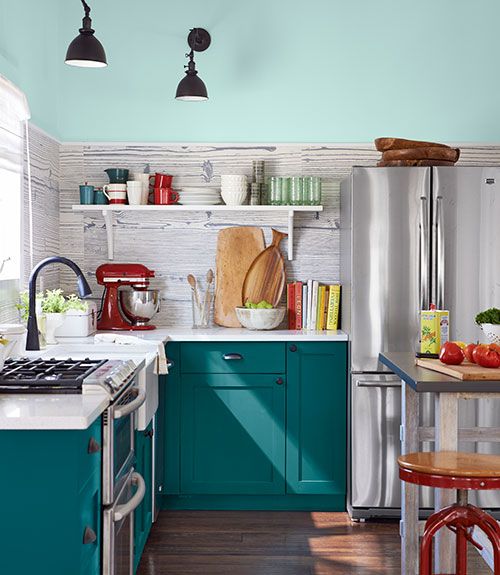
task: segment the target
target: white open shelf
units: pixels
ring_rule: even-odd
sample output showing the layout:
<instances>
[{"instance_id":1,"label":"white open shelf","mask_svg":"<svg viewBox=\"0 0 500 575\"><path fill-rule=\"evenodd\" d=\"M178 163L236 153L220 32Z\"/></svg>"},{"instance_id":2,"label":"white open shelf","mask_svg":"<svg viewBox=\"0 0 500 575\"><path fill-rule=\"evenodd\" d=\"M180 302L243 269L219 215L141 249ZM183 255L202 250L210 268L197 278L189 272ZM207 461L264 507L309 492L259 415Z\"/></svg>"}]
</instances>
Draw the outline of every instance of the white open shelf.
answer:
<instances>
[{"instance_id":1,"label":"white open shelf","mask_svg":"<svg viewBox=\"0 0 500 575\"><path fill-rule=\"evenodd\" d=\"M323 206L291 206L251 205L231 206L225 205L191 206L178 204L176 205L73 205L72 210L78 212L101 212L104 218L107 236L108 250L108 259L113 261L114 253L114 238L113 227L115 222L114 217L114 212L163 212L167 213L176 212L191 212L195 211L216 212L256 212L267 213L286 214L288 218L288 259L293 260L294 215L298 212L316 212L316 216L323 210Z\"/></svg>"}]
</instances>

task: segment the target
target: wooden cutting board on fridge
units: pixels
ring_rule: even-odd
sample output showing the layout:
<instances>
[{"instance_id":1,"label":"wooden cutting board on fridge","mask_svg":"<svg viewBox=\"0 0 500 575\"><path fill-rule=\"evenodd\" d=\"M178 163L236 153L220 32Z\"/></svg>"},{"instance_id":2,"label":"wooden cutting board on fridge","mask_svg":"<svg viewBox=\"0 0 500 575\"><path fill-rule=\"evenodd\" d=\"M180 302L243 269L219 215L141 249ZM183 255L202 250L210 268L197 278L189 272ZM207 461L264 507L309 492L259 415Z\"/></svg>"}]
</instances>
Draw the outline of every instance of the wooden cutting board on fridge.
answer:
<instances>
[{"instance_id":1,"label":"wooden cutting board on fridge","mask_svg":"<svg viewBox=\"0 0 500 575\"><path fill-rule=\"evenodd\" d=\"M258 303L264 300L270 303L274 306L278 305L281 299L285 285L286 280L284 259L279 247L281 240L288 235L273 229L273 237L271 245L262 252L253 262L246 276L243 284L242 297L243 303L249 302Z\"/></svg>"},{"instance_id":2,"label":"wooden cutting board on fridge","mask_svg":"<svg viewBox=\"0 0 500 575\"><path fill-rule=\"evenodd\" d=\"M495 381L500 380L500 368L485 368L473 363L468 362L466 361L459 365L448 365L444 364L438 359L433 359L417 358L416 363L419 366L462 380L484 380Z\"/></svg>"},{"instance_id":3,"label":"wooden cutting board on fridge","mask_svg":"<svg viewBox=\"0 0 500 575\"><path fill-rule=\"evenodd\" d=\"M255 227L232 227L221 230L218 235L216 259L216 285L214 309L214 322L218 325L225 327L241 327L235 313L235 307L242 305L242 288L247 273L252 263L258 255L264 251L265 247L264 235L262 229Z\"/></svg>"}]
</instances>

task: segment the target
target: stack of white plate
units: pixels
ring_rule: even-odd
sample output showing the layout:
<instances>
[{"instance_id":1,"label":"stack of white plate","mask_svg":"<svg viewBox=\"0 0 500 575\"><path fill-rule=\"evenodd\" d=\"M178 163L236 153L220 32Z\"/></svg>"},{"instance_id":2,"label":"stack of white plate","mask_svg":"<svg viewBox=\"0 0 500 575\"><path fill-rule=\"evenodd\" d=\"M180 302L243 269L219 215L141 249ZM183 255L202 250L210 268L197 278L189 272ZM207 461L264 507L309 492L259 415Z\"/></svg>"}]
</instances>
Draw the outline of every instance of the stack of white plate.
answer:
<instances>
[{"instance_id":1,"label":"stack of white plate","mask_svg":"<svg viewBox=\"0 0 500 575\"><path fill-rule=\"evenodd\" d=\"M185 187L178 190L179 196L179 203L183 205L216 205L221 203L221 197L220 188L206 187Z\"/></svg>"}]
</instances>

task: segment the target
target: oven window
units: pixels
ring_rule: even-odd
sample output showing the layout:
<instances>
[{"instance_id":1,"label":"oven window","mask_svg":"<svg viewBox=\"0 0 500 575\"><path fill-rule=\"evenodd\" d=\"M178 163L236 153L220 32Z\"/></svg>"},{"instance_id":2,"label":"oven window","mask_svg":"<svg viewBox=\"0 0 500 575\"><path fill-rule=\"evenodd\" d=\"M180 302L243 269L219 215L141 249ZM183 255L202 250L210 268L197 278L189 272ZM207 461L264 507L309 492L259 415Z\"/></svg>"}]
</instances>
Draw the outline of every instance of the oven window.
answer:
<instances>
[{"instance_id":1,"label":"oven window","mask_svg":"<svg viewBox=\"0 0 500 575\"><path fill-rule=\"evenodd\" d=\"M116 479L129 471L128 469L123 469L132 451L133 418L132 414L122 418L116 419L113 424L114 444L113 474Z\"/></svg>"}]
</instances>

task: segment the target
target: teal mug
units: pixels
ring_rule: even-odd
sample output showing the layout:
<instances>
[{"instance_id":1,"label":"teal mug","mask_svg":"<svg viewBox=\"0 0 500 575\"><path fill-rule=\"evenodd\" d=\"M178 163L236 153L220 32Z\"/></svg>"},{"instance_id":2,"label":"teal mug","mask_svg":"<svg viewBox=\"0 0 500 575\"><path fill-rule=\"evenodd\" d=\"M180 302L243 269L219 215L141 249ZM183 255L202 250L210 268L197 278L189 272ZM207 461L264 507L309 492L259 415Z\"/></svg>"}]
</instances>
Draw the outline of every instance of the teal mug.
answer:
<instances>
[{"instance_id":1,"label":"teal mug","mask_svg":"<svg viewBox=\"0 0 500 575\"><path fill-rule=\"evenodd\" d=\"M85 184L79 186L80 194L80 204L85 205L89 205L94 204L94 186Z\"/></svg>"},{"instance_id":2,"label":"teal mug","mask_svg":"<svg viewBox=\"0 0 500 575\"><path fill-rule=\"evenodd\" d=\"M94 194L95 204L100 205L104 205L108 204L108 199L104 192L102 188L96 188Z\"/></svg>"}]
</instances>

